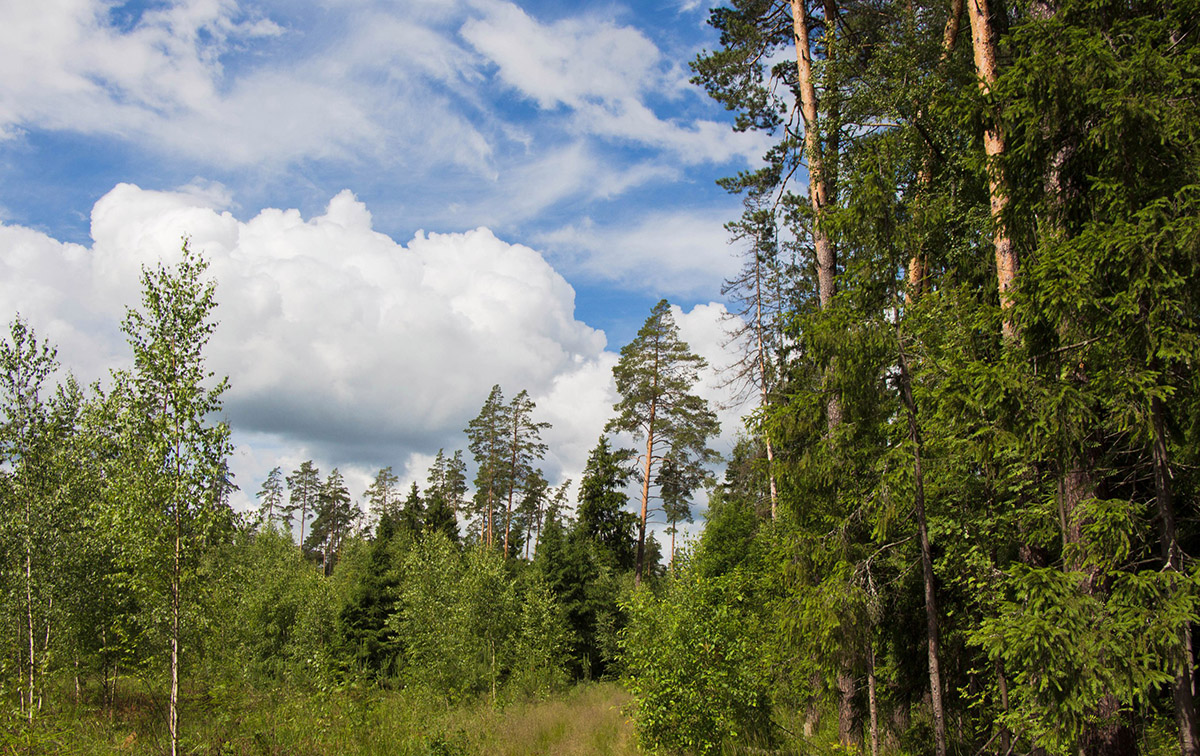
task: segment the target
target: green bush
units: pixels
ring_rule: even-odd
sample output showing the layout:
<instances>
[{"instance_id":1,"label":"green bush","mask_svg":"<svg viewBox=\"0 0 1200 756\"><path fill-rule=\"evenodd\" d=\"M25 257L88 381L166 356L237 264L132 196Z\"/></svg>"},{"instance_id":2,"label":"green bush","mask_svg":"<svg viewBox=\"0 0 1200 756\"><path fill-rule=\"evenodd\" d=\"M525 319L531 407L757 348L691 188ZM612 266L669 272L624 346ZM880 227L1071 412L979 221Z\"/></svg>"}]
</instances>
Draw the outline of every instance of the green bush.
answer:
<instances>
[{"instance_id":1,"label":"green bush","mask_svg":"<svg viewBox=\"0 0 1200 756\"><path fill-rule=\"evenodd\" d=\"M772 739L768 675L761 662L763 618L753 597L752 583L740 569L715 577L703 577L692 565L683 565L660 599L646 589L636 591L625 606L631 619L621 639L630 690L636 700L636 727L643 745L654 752L708 754L735 748L740 744L769 744Z\"/></svg>"}]
</instances>

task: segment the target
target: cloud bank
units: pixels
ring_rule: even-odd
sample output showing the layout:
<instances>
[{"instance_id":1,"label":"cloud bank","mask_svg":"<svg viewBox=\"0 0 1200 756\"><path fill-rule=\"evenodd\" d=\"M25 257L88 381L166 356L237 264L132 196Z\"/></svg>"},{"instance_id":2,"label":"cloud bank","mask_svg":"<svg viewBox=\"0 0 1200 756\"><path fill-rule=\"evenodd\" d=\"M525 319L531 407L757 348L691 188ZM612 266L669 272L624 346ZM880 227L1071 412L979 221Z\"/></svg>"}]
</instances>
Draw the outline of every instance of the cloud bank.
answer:
<instances>
[{"instance_id":1,"label":"cloud bank","mask_svg":"<svg viewBox=\"0 0 1200 756\"><path fill-rule=\"evenodd\" d=\"M209 346L209 368L231 379L224 405L240 448L233 467L244 496L252 496L268 470L278 463L287 470L312 457L325 469L339 464L357 496L375 468L388 464L422 482L430 456L440 448L465 448L462 430L496 383L511 397L526 388L537 403L539 417L553 425L544 437L551 451L544 465L551 479L578 476L617 399L610 372L616 358L603 333L574 318L574 290L537 250L500 240L486 227L455 234L418 233L404 245L374 230L370 211L347 190L333 197L322 214L306 219L296 210L265 209L243 222L224 209L230 197L220 186L192 186L166 193L122 183L96 202L91 215L92 247L62 243L36 230L0 224L0 303L6 312L20 312L40 334L58 345L62 362L86 380L102 378L110 369L129 365L128 351L118 327L126 306L138 302L141 267L177 260L183 236L210 261L209 274L218 281L218 328ZM722 305L703 305L675 315L685 338L716 367L721 364ZM721 395L716 382L708 377L700 390L713 401ZM724 416L727 437L737 430L736 412Z\"/></svg>"}]
</instances>

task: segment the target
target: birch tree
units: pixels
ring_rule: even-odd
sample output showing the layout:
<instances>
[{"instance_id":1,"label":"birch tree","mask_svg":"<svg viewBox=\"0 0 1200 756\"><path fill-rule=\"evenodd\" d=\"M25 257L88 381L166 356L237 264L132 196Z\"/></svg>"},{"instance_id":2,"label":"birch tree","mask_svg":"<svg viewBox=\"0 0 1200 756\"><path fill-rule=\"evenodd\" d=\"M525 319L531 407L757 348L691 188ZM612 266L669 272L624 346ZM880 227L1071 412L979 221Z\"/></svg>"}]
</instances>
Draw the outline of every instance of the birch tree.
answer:
<instances>
[{"instance_id":1,"label":"birch tree","mask_svg":"<svg viewBox=\"0 0 1200 756\"><path fill-rule=\"evenodd\" d=\"M216 305L215 282L204 278L208 263L184 242L179 265L142 268L142 307L127 309L122 328L134 353L134 369L132 375L133 402L143 448L137 490L130 492L134 518L144 550L143 570L162 590L167 606L170 686L168 716L171 755L177 756L180 740L179 697L185 610L193 600L195 565L211 530L230 514L222 495L227 491L226 459L231 452L228 425L212 420L221 410L221 397L228 384L206 369L203 352L216 326L211 317Z\"/></svg>"},{"instance_id":2,"label":"birch tree","mask_svg":"<svg viewBox=\"0 0 1200 756\"><path fill-rule=\"evenodd\" d=\"M20 590L24 613L22 628L23 674L25 685L21 693L20 707L32 722L37 708L38 682L45 650L39 652L37 648L43 624L47 623L39 583L44 582L35 565L39 555L52 544L46 529L45 492L49 414L42 396L45 383L57 368L56 351L36 336L26 322L17 317L10 326L8 340L0 341L0 396L3 400L3 421L0 425L0 462L10 465L9 490L12 504L4 519L16 538L20 564L12 571L20 575Z\"/></svg>"}]
</instances>

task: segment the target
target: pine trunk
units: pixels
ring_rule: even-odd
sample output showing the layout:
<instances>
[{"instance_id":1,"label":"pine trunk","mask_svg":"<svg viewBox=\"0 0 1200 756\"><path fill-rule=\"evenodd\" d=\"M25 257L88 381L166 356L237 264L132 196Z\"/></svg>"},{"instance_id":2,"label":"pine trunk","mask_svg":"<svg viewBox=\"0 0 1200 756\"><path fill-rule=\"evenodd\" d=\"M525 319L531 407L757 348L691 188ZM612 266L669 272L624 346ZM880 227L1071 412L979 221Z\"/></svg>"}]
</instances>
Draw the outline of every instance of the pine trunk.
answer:
<instances>
[{"instance_id":1,"label":"pine trunk","mask_svg":"<svg viewBox=\"0 0 1200 756\"><path fill-rule=\"evenodd\" d=\"M507 499L505 525L504 544L504 559L507 560L509 555L510 529L511 525L512 505L516 482L517 454L517 436L519 417L519 412L514 409L514 420L512 450L510 469L509 490Z\"/></svg>"},{"instance_id":2,"label":"pine trunk","mask_svg":"<svg viewBox=\"0 0 1200 756\"><path fill-rule=\"evenodd\" d=\"M1018 273L1016 251L1007 230L1004 218L1008 204L1008 196L999 162L1005 151L1004 137L998 125L992 124L984 128L984 146L987 159L990 211L993 226L995 259L1001 308L1004 314L1002 331L1006 340L1015 340L1018 335L1012 315L1011 291ZM969 0L967 4L972 34L975 67L979 86L985 96L990 94L998 78L996 42L990 20L991 14L988 0Z\"/></svg>"},{"instance_id":3,"label":"pine trunk","mask_svg":"<svg viewBox=\"0 0 1200 756\"><path fill-rule=\"evenodd\" d=\"M654 437L653 426L656 407L652 404L650 412L650 420L648 425L642 493L642 502L639 523L639 531L635 570L635 586L640 586L643 576L646 526L648 511L650 477Z\"/></svg>"},{"instance_id":4,"label":"pine trunk","mask_svg":"<svg viewBox=\"0 0 1200 756\"><path fill-rule=\"evenodd\" d=\"M939 70L944 67L955 47L965 0L952 0L949 15L944 29L941 53L939 59ZM910 259L908 269L908 289L906 293L906 300L910 301L927 289L926 271L927 263L922 251L918 249ZM917 182L922 192L927 192L932 188L934 160L933 149L931 145L927 150L921 168L918 172ZM923 116L923 112L919 111L918 119Z\"/></svg>"},{"instance_id":5,"label":"pine trunk","mask_svg":"<svg viewBox=\"0 0 1200 756\"><path fill-rule=\"evenodd\" d=\"M817 99L813 74L806 0L790 0L796 48L801 112L804 123L804 143L809 172L809 194L814 216L812 235L817 264L818 296L821 309L825 310L830 306L836 287L836 253L824 225L825 211L829 201L830 189L820 137ZM827 424L830 431L840 425L842 413L837 396L830 396L827 402Z\"/></svg>"}]
</instances>

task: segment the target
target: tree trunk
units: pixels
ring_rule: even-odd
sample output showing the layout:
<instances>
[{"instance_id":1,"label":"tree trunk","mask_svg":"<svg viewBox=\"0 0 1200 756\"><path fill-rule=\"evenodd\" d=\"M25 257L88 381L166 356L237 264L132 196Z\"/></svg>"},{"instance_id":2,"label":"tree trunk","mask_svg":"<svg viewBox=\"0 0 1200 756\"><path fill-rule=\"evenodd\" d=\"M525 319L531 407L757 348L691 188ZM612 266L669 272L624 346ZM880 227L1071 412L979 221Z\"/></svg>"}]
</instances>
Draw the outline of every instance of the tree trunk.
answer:
<instances>
[{"instance_id":1,"label":"tree trunk","mask_svg":"<svg viewBox=\"0 0 1200 756\"><path fill-rule=\"evenodd\" d=\"M505 524L504 545L504 559L507 560L509 555L509 546L512 506L513 499L516 483L517 451L517 431L519 419L519 412L514 409L514 423L509 485L509 491L507 499Z\"/></svg>"},{"instance_id":2,"label":"tree trunk","mask_svg":"<svg viewBox=\"0 0 1200 756\"><path fill-rule=\"evenodd\" d=\"M951 7L944 30L941 53L939 57L939 70L944 67L955 47L965 0L951 0ZM905 300L910 301L927 289L926 270L926 259L919 248L910 259L908 269L908 288ZM918 173L917 182L922 191L926 192L932 187L934 155L932 145L927 149L921 168ZM923 110L918 110L918 118L923 118Z\"/></svg>"},{"instance_id":3,"label":"tree trunk","mask_svg":"<svg viewBox=\"0 0 1200 756\"><path fill-rule=\"evenodd\" d=\"M486 535L485 544L490 549L493 545L494 540L493 535L494 505L493 480L489 476L489 485L486 500L487 504L486 521Z\"/></svg>"},{"instance_id":4,"label":"tree trunk","mask_svg":"<svg viewBox=\"0 0 1200 756\"><path fill-rule=\"evenodd\" d=\"M1162 530L1161 545L1164 570L1178 573L1182 565L1182 553L1178 542L1175 518L1169 453L1167 446L1163 401L1157 396L1151 399L1151 417L1153 428L1153 454L1155 477L1155 497ZM1200 750L1193 686L1191 658L1191 628L1186 626L1181 633L1179 658L1175 661L1172 690L1181 756L1196 756Z\"/></svg>"},{"instance_id":5,"label":"tree trunk","mask_svg":"<svg viewBox=\"0 0 1200 756\"><path fill-rule=\"evenodd\" d=\"M670 525L671 532L670 559L670 566L671 574L674 575L674 563L676 550L675 546L676 542L676 536L677 524L673 522Z\"/></svg>"},{"instance_id":6,"label":"tree trunk","mask_svg":"<svg viewBox=\"0 0 1200 756\"><path fill-rule=\"evenodd\" d=\"M27 712L28 720L32 723L34 716L34 705L36 682L36 668L35 635L32 592L32 548L30 531L31 517L27 491L26 493L25 552L25 582L28 643L28 691Z\"/></svg>"},{"instance_id":7,"label":"tree trunk","mask_svg":"<svg viewBox=\"0 0 1200 756\"><path fill-rule=\"evenodd\" d=\"M642 581L644 565L645 538L648 509L650 478L654 437L653 427L656 407L652 404L650 414L647 436L642 494L642 502L639 523L639 531L635 569L635 586L640 586Z\"/></svg>"},{"instance_id":8,"label":"tree trunk","mask_svg":"<svg viewBox=\"0 0 1200 756\"><path fill-rule=\"evenodd\" d=\"M839 690L838 719L838 731L839 741L844 748L849 749L854 748L855 734L855 715L853 702L856 694L856 683L853 675L846 664L837 676L837 686Z\"/></svg>"},{"instance_id":9,"label":"tree trunk","mask_svg":"<svg viewBox=\"0 0 1200 756\"><path fill-rule=\"evenodd\" d=\"M814 216L812 234L817 266L819 304L822 310L829 308L836 288L836 253L824 225L825 209L829 203L830 189L820 137L817 100L813 75L806 0L790 0L796 46L801 113L804 124L804 142L809 171L809 194ZM832 431L840 424L842 413L837 396L830 396L827 402L827 426Z\"/></svg>"},{"instance_id":10,"label":"tree trunk","mask_svg":"<svg viewBox=\"0 0 1200 756\"><path fill-rule=\"evenodd\" d=\"M525 552L524 557L527 562L529 560L531 540L530 536L533 531L532 517L527 523L524 541Z\"/></svg>"},{"instance_id":11,"label":"tree trunk","mask_svg":"<svg viewBox=\"0 0 1200 756\"><path fill-rule=\"evenodd\" d=\"M307 493L302 500L301 524L300 541L300 548L302 557L304 553L304 537L306 520L307 506Z\"/></svg>"},{"instance_id":12,"label":"tree trunk","mask_svg":"<svg viewBox=\"0 0 1200 756\"><path fill-rule=\"evenodd\" d=\"M172 597L171 601L172 621L170 673L169 729L171 745L171 756L178 756L179 734L179 678L180 624L181 541L182 536L178 501L175 510L175 538L172 581Z\"/></svg>"},{"instance_id":13,"label":"tree trunk","mask_svg":"<svg viewBox=\"0 0 1200 756\"><path fill-rule=\"evenodd\" d=\"M74 700L76 704L82 703L82 689L79 669L80 663L78 652L76 649L73 662L73 678Z\"/></svg>"},{"instance_id":14,"label":"tree trunk","mask_svg":"<svg viewBox=\"0 0 1200 756\"><path fill-rule=\"evenodd\" d=\"M995 258L1001 309L1004 314L1002 332L1005 339L1011 341L1017 338L1016 326L1012 316L1011 290L1018 274L1018 262L1015 249L1003 218L1008 206L1008 196L999 162L1005 151L1004 136L996 123L984 129L984 146L988 164L990 212L993 225ZM968 0L967 4L972 34L975 67L979 86L985 96L990 93L998 78L995 37L990 21L991 13L988 0Z\"/></svg>"},{"instance_id":15,"label":"tree trunk","mask_svg":"<svg viewBox=\"0 0 1200 756\"><path fill-rule=\"evenodd\" d=\"M1002 711L1007 714L1009 710L1009 701L1007 680L1004 671L1002 663L997 660L996 667L997 682L1000 698L1000 702ZM1001 753L1006 754L1011 751L1011 734L1006 726L1002 726L999 734Z\"/></svg>"},{"instance_id":16,"label":"tree trunk","mask_svg":"<svg viewBox=\"0 0 1200 756\"><path fill-rule=\"evenodd\" d=\"M922 441L917 419L917 413L911 389L911 378L902 342L899 356L902 397L907 410L910 440L913 445L914 500L921 555L927 628L927 649L932 711L935 731L935 751L938 756L946 756L946 729L940 675L939 650L939 627L931 549L928 535L923 480L922 453Z\"/></svg>"},{"instance_id":17,"label":"tree trunk","mask_svg":"<svg viewBox=\"0 0 1200 756\"><path fill-rule=\"evenodd\" d=\"M755 318L760 390L760 406L765 409L769 400L768 374L766 362L766 341L764 337L764 330L762 306L763 298L761 275L762 264L756 248L755 279ZM769 486L771 520L776 520L778 495L775 475L773 446L769 434L763 432L763 436L767 458L767 471Z\"/></svg>"},{"instance_id":18,"label":"tree trunk","mask_svg":"<svg viewBox=\"0 0 1200 756\"><path fill-rule=\"evenodd\" d=\"M875 662L874 640L872 627L871 636L868 640L867 670L868 676L868 701L871 756L879 756L879 742L878 711Z\"/></svg>"}]
</instances>

